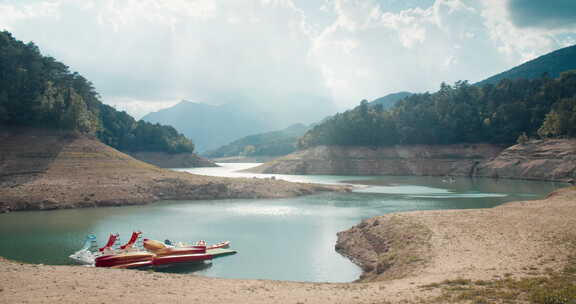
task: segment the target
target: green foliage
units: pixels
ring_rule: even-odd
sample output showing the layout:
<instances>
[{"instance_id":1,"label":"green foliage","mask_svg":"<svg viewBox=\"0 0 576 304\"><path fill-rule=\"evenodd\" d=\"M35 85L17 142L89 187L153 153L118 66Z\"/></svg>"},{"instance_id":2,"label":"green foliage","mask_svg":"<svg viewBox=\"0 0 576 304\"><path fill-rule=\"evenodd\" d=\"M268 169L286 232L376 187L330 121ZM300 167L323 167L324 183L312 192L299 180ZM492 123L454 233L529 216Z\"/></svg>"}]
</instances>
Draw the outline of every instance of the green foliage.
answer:
<instances>
[{"instance_id":1,"label":"green foliage","mask_svg":"<svg viewBox=\"0 0 576 304\"><path fill-rule=\"evenodd\" d=\"M92 84L79 74L70 72L68 67L51 57L42 56L37 46L32 43L25 44L17 40L8 31L0 32L0 126L20 126L43 127L74 131L79 133L95 135L103 142L124 151L161 151L173 153L180 152L192 152L194 147L191 141L177 132L174 128L135 120L124 112L119 112L109 106L102 104Z\"/></svg>"},{"instance_id":2,"label":"green foliage","mask_svg":"<svg viewBox=\"0 0 576 304\"><path fill-rule=\"evenodd\" d=\"M302 136L309 128L302 124L295 124L283 130L270 132L247 136L239 139L231 143L221 147L216 150L202 154L205 156L213 158L218 157L247 156L274 156L285 155L293 152L296 150L297 146L298 137Z\"/></svg>"},{"instance_id":3,"label":"green foliage","mask_svg":"<svg viewBox=\"0 0 576 304\"><path fill-rule=\"evenodd\" d=\"M464 81L457 82L452 86L443 83L436 93L413 94L401 100L389 110L383 111L375 107L367 107L365 102L352 110L337 114L307 132L299 141L299 146L303 148L319 145L341 145L386 146L398 144L442 144L483 142L501 144L514 144L523 133L526 138L539 135L543 137L576 136L576 71L570 71L561 74L557 79L545 78L530 80L521 79L515 80L504 79L496 85L473 86Z\"/></svg>"},{"instance_id":4,"label":"green foliage","mask_svg":"<svg viewBox=\"0 0 576 304\"><path fill-rule=\"evenodd\" d=\"M576 45L563 48L539 57L513 68L509 70L493 76L478 83L480 85L484 85L489 83L496 84L504 79L517 79L521 78L528 79L535 79L543 77L550 77L554 78L559 76L564 71L576 69Z\"/></svg>"}]
</instances>

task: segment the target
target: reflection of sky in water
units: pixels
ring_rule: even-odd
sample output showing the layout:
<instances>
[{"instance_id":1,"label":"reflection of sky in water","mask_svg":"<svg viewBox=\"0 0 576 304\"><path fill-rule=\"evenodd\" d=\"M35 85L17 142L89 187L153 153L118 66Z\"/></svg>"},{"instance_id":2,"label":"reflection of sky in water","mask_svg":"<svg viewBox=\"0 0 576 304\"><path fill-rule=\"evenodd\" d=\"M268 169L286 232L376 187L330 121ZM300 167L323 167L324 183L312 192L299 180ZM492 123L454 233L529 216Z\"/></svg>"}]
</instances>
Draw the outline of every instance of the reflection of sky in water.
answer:
<instances>
[{"instance_id":1,"label":"reflection of sky in water","mask_svg":"<svg viewBox=\"0 0 576 304\"><path fill-rule=\"evenodd\" d=\"M230 240L239 254L214 260L210 267L183 267L180 272L192 272L213 277L342 282L355 280L360 273L359 268L335 252L336 233L349 228L364 219L392 212L402 212L418 210L486 208L510 201L542 197L562 184L501 180L458 178L453 182L444 184L441 178L428 177L304 176L274 176L293 181L325 183L370 180L370 185L357 185L354 192L346 193L328 193L285 199L254 199L195 201L168 201L142 206L64 210L45 212L18 212L0 215L0 255L28 262L52 264L69 264L67 256L79 248L87 234L95 232L101 246L110 232L120 232L122 241L126 242L133 230L142 230L145 237L161 240L168 238L188 242L202 239L212 242ZM234 176L267 178L271 175L230 172L231 170L246 168L255 164L226 164L226 167L189 169L185 171L223 176Z\"/></svg>"},{"instance_id":2,"label":"reflection of sky in water","mask_svg":"<svg viewBox=\"0 0 576 304\"><path fill-rule=\"evenodd\" d=\"M226 209L227 212L231 212L235 214L244 216L249 215L254 215L277 216L298 216L309 215L310 212L302 209L288 206L252 206L239 206L231 207Z\"/></svg>"},{"instance_id":3,"label":"reflection of sky in water","mask_svg":"<svg viewBox=\"0 0 576 304\"><path fill-rule=\"evenodd\" d=\"M505 194L485 193L469 193L461 194L453 193L455 194L445 195L409 195L409 197L418 198L480 198L499 197L505 197L509 195Z\"/></svg>"},{"instance_id":4,"label":"reflection of sky in water","mask_svg":"<svg viewBox=\"0 0 576 304\"><path fill-rule=\"evenodd\" d=\"M261 164L258 163L218 163L219 167L195 168L175 169L173 170L187 172L195 174L214 176L229 177L258 178L269 178L273 177L277 179L294 182L316 183L335 184L341 184L340 181L345 180L360 180L370 178L368 177L347 176L325 175L295 175L273 174L265 174L242 172L239 171L248 169Z\"/></svg>"},{"instance_id":5,"label":"reflection of sky in water","mask_svg":"<svg viewBox=\"0 0 576 304\"><path fill-rule=\"evenodd\" d=\"M444 194L452 192L450 190L444 189L435 188L422 186L400 185L395 185L393 186L371 186L360 188L354 190L355 192L366 193L371 193L394 194Z\"/></svg>"}]
</instances>

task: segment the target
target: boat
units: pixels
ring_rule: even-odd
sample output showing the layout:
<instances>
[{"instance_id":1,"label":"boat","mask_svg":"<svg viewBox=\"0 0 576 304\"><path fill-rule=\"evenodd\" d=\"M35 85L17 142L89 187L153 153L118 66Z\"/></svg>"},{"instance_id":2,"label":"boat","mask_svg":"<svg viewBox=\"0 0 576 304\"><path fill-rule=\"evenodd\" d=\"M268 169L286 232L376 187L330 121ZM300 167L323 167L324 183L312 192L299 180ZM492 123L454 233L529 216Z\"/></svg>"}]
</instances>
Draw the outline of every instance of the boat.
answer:
<instances>
[{"instance_id":1,"label":"boat","mask_svg":"<svg viewBox=\"0 0 576 304\"><path fill-rule=\"evenodd\" d=\"M149 252L141 251L135 251L131 252L124 252L116 254L105 255L101 256L95 258L95 267L109 267L116 266L138 262L144 262L146 261L151 262L155 256L155 254Z\"/></svg>"},{"instance_id":2,"label":"boat","mask_svg":"<svg viewBox=\"0 0 576 304\"><path fill-rule=\"evenodd\" d=\"M221 248L228 248L230 244L230 241L224 241L211 245L207 245L206 241L202 240L192 244L192 246L205 246L207 250Z\"/></svg>"},{"instance_id":3,"label":"boat","mask_svg":"<svg viewBox=\"0 0 576 304\"><path fill-rule=\"evenodd\" d=\"M119 240L119 235L118 233L114 234L111 233L107 242L104 247L99 248L99 252L111 251L112 250L112 246Z\"/></svg>"},{"instance_id":4,"label":"boat","mask_svg":"<svg viewBox=\"0 0 576 304\"><path fill-rule=\"evenodd\" d=\"M96 244L96 236L93 234L91 234L86 237L84 244L81 249L74 253L68 257L78 264L85 265L93 265L94 263L96 249L98 248Z\"/></svg>"},{"instance_id":5,"label":"boat","mask_svg":"<svg viewBox=\"0 0 576 304\"><path fill-rule=\"evenodd\" d=\"M165 244L167 243L171 243L170 241L162 242L154 240L145 239L143 243L146 249L155 254L152 262L154 266L162 266L180 263L193 263L202 262L206 260L211 260L214 256L206 253L207 247L201 244L190 246L180 243L176 246Z\"/></svg>"},{"instance_id":6,"label":"boat","mask_svg":"<svg viewBox=\"0 0 576 304\"><path fill-rule=\"evenodd\" d=\"M207 249L208 250L213 249L224 248L228 248L230 245L230 241L223 241L206 247Z\"/></svg>"},{"instance_id":7,"label":"boat","mask_svg":"<svg viewBox=\"0 0 576 304\"><path fill-rule=\"evenodd\" d=\"M125 244L118 246L119 238L119 233L110 234L106 244L99 249L96 244L96 237L92 234L87 237L83 247L77 252L69 256L75 261L82 264L98 267L120 268L121 269L148 267L153 266L169 266L174 264L191 263L199 263L217 257L237 253L234 250L226 249L230 244L229 240L207 246L205 241L199 241L190 245L180 242L174 246L169 240L162 242L143 238L143 242L136 244L141 238L143 232L137 231L132 233L129 241Z\"/></svg>"},{"instance_id":8,"label":"boat","mask_svg":"<svg viewBox=\"0 0 576 304\"><path fill-rule=\"evenodd\" d=\"M159 266L175 264L180 263L193 263L202 262L206 260L210 260L214 257L212 255L204 253L200 253L198 254L177 254L173 255L157 256L153 258L152 263L155 266Z\"/></svg>"},{"instance_id":9,"label":"boat","mask_svg":"<svg viewBox=\"0 0 576 304\"><path fill-rule=\"evenodd\" d=\"M128 250L132 249L134 245L138 240L141 236L142 232L138 231L137 232L133 232L130 239L129 240L126 244L120 246L120 249L123 250Z\"/></svg>"},{"instance_id":10,"label":"boat","mask_svg":"<svg viewBox=\"0 0 576 304\"><path fill-rule=\"evenodd\" d=\"M111 266L108 268L119 269L125 269L142 268L149 267L153 266L152 260L145 260L143 261L139 261L121 264L115 265L116 266Z\"/></svg>"}]
</instances>

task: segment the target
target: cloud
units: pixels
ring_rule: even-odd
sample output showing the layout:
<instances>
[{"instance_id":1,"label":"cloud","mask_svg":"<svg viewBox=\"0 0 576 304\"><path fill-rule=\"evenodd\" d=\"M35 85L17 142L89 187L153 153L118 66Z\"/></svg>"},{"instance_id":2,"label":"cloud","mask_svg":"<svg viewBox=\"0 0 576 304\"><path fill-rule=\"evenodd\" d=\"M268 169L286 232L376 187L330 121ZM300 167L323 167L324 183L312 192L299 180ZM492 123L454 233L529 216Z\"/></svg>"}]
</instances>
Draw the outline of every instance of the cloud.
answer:
<instances>
[{"instance_id":1,"label":"cloud","mask_svg":"<svg viewBox=\"0 0 576 304\"><path fill-rule=\"evenodd\" d=\"M104 100L134 100L163 103L167 100L187 99L211 103L222 103L218 99L224 91L228 93L251 90L261 92L266 96L274 92L328 96L321 74L306 59L310 43L301 12L289 1L214 1L210 0L176 1L88 1L60 0L17 5L17 1L10 1L2 6L2 15L18 16L0 21L0 26L12 30L18 39L35 41L44 52L61 60L93 81ZM264 100L269 104L275 100ZM258 94L253 92L252 96L256 98Z\"/></svg>"},{"instance_id":2,"label":"cloud","mask_svg":"<svg viewBox=\"0 0 576 304\"><path fill-rule=\"evenodd\" d=\"M93 82L105 101L138 116L184 99L206 103L243 102L257 104L269 112L296 110L306 112L329 108L331 101L336 102L341 110L354 106L362 99L376 98L397 91L435 91L442 81L450 82L465 79L475 82L558 48L574 44L576 32L568 17L571 7L567 1L544 2L509 0L175 0L168 1L156 0L48 0L42 1L0 0L0 27L12 31L18 39L36 42L44 52L64 62Z\"/></svg>"},{"instance_id":3,"label":"cloud","mask_svg":"<svg viewBox=\"0 0 576 304\"><path fill-rule=\"evenodd\" d=\"M552 1L530 0L508 0L508 7L511 19L514 24L519 27L529 27L551 29L557 29L576 28L576 1L572 0L558 0Z\"/></svg>"},{"instance_id":4,"label":"cloud","mask_svg":"<svg viewBox=\"0 0 576 304\"><path fill-rule=\"evenodd\" d=\"M489 35L480 12L480 7L472 2L458 1L436 1L434 5L426 9L417 8L404 10L397 13L383 11L377 1L358 1L336 1L334 10L339 14L336 22L326 29L315 41L312 55L321 66L326 80L336 100L343 104L350 103L350 99L358 102L363 98L375 98L396 91L409 90L418 92L437 89L442 80L450 82L462 79L478 80L498 71L506 62L499 53Z\"/></svg>"}]
</instances>

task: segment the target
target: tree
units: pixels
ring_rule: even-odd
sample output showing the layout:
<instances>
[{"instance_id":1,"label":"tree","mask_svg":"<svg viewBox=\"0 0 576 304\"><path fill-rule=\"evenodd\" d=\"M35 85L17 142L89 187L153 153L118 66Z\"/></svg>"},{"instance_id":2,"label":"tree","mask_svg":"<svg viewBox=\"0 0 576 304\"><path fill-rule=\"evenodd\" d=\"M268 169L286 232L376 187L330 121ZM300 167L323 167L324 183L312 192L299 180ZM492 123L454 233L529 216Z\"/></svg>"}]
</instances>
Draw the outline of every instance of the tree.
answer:
<instances>
[{"instance_id":1,"label":"tree","mask_svg":"<svg viewBox=\"0 0 576 304\"><path fill-rule=\"evenodd\" d=\"M538 135L542 137L555 137L560 135L560 116L556 112L552 110L547 114L544 122L541 128L538 129Z\"/></svg>"},{"instance_id":2,"label":"tree","mask_svg":"<svg viewBox=\"0 0 576 304\"><path fill-rule=\"evenodd\" d=\"M38 47L33 43L25 44L17 40L8 32L0 32L0 126L26 126L69 130L85 134L94 134L103 142L124 151L159 151L172 153L185 152L193 152L194 146L190 140L169 126L153 125L143 122L137 122L125 112L120 112L102 103L92 83L76 72L70 72L67 66L51 57L42 56Z\"/></svg>"}]
</instances>

